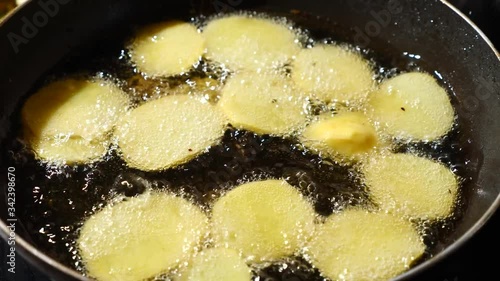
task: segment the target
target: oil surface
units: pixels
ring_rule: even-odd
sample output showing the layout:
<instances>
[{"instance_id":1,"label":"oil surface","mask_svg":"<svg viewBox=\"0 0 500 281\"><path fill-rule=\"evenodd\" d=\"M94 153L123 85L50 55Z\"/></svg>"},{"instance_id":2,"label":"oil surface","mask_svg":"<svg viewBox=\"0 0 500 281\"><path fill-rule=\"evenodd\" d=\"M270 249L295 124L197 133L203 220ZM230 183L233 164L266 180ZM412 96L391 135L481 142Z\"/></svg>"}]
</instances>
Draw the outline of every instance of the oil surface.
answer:
<instances>
[{"instance_id":1,"label":"oil surface","mask_svg":"<svg viewBox=\"0 0 500 281\"><path fill-rule=\"evenodd\" d=\"M150 188L175 192L207 208L225 192L242 183L259 179L283 178L303 194L311 199L318 214L326 216L347 206L371 204L355 168L349 165L339 165L333 161L305 150L297 139L258 135L248 131L236 129L229 125L220 144L210 148L208 152L179 167L160 172L145 172L129 168L112 147L102 161L91 164L74 167L66 166L51 166L36 160L33 153L20 138L20 132L14 130L6 151L18 174L18 185L25 188L19 189L18 198L21 212L19 216L25 231L21 235L51 257L72 268L84 273L85 269L79 256L75 243L80 228L85 219L114 200L139 194ZM115 81L129 94L137 105L163 94L165 90L198 78L211 78L223 84L230 71L203 60L192 72L171 78L151 78L140 75L130 62L127 50L121 44L102 54L92 56L92 60L72 58L47 76L41 79L42 83L68 75L103 77ZM435 253L436 245L447 242L446 238L453 230L454 223L460 219L465 204L470 175L467 137L462 134L460 120L449 134L441 140L432 143L410 142L397 142L394 152L410 152L424 155L443 163L463 180L461 184L462 194L454 215L451 219L430 224L421 223L428 252L420 261L430 257ZM303 257L290 257L281 261L253 267L254 280L325 280ZM419 70L419 60L404 54L394 60L367 50L359 50L375 64L379 80L396 75L401 72ZM319 27L305 25L306 30L302 44L309 45L319 41L330 43L335 41L335 35ZM325 105L311 105L311 113L325 111ZM14 128L21 128L19 117L14 123ZM194 19L199 24L204 19Z\"/></svg>"}]
</instances>

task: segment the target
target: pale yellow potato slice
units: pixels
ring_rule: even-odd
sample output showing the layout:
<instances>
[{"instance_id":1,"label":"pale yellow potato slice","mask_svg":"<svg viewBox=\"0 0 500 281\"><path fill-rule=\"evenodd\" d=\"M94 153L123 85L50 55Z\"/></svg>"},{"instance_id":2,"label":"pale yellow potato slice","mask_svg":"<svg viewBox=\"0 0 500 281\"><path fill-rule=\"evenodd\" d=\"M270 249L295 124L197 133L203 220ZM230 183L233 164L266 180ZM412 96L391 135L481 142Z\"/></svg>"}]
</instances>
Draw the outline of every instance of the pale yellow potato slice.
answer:
<instances>
[{"instance_id":1,"label":"pale yellow potato slice","mask_svg":"<svg viewBox=\"0 0 500 281\"><path fill-rule=\"evenodd\" d=\"M92 81L81 79L67 79L57 81L49 84L39 90L27 100L22 109L22 118L24 127L34 136L41 137L81 138L88 141L101 138L106 133L112 130L118 120L126 111L129 105L129 99L120 89L108 81L100 80Z\"/></svg>"},{"instance_id":2,"label":"pale yellow potato slice","mask_svg":"<svg viewBox=\"0 0 500 281\"><path fill-rule=\"evenodd\" d=\"M366 98L375 85L374 76L370 63L361 56L353 51L343 47L331 45L320 44L311 48L302 50L297 56L292 65L292 78L297 86L308 94L326 102L335 101L358 101Z\"/></svg>"},{"instance_id":3,"label":"pale yellow potato slice","mask_svg":"<svg viewBox=\"0 0 500 281\"><path fill-rule=\"evenodd\" d=\"M190 262L186 271L182 273L181 278L177 279L180 281L252 281L252 276L251 271L238 252L232 249L222 248L209 248L211 249L206 249L201 252Z\"/></svg>"},{"instance_id":4,"label":"pale yellow potato slice","mask_svg":"<svg viewBox=\"0 0 500 281\"><path fill-rule=\"evenodd\" d=\"M240 251L245 258L250 261L261 261L277 259L292 255L300 249L309 238L314 226L315 213L311 204L292 186L281 180L266 180L255 182L247 183L237 187L229 192L217 201L213 207L212 219L213 233L216 246L226 247Z\"/></svg>"},{"instance_id":5,"label":"pale yellow potato slice","mask_svg":"<svg viewBox=\"0 0 500 281\"><path fill-rule=\"evenodd\" d=\"M332 156L338 155L344 157L353 158L373 151L377 144L377 132L366 116L359 112L342 112L333 116L329 115L323 116L311 124L302 132L301 141L305 146L324 154Z\"/></svg>"},{"instance_id":6,"label":"pale yellow potato slice","mask_svg":"<svg viewBox=\"0 0 500 281\"><path fill-rule=\"evenodd\" d=\"M63 165L65 164L69 165L90 163L101 159L106 153L110 144L109 140L107 138L97 139L90 141L77 137L69 138L59 138L39 137L27 134L26 140L35 154L36 158L42 161L50 163Z\"/></svg>"},{"instance_id":7,"label":"pale yellow potato slice","mask_svg":"<svg viewBox=\"0 0 500 281\"><path fill-rule=\"evenodd\" d=\"M117 128L116 135L121 154L130 167L148 171L166 169L186 162L195 157L216 143L223 136L225 127L227 122L218 108L207 103L201 99L184 95L170 95L145 103L132 111L129 115L125 116Z\"/></svg>"},{"instance_id":8,"label":"pale yellow potato slice","mask_svg":"<svg viewBox=\"0 0 500 281\"><path fill-rule=\"evenodd\" d=\"M141 72L145 73L150 76L170 76L180 74L189 71L195 64L199 62L205 50L205 40L194 25L186 22L174 21L169 21L162 23L156 24L144 27L139 31L130 46L132 59Z\"/></svg>"},{"instance_id":9,"label":"pale yellow potato slice","mask_svg":"<svg viewBox=\"0 0 500 281\"><path fill-rule=\"evenodd\" d=\"M458 182L456 176L444 165L429 159L409 154L391 154L387 153L374 157L368 162L363 165L362 169L368 189L370 195L372 199L382 210L407 216L412 218L429 219L435 219L444 218L450 215L454 208L458 192Z\"/></svg>"},{"instance_id":10,"label":"pale yellow potato slice","mask_svg":"<svg viewBox=\"0 0 500 281\"><path fill-rule=\"evenodd\" d=\"M319 226L315 235L308 247L311 263L320 270L323 275L333 280L380 281L390 280L410 268L413 261L420 257L424 252L426 248L421 238L411 222L386 213L370 213L364 210L352 208L330 216L323 225Z\"/></svg>"},{"instance_id":11,"label":"pale yellow potato slice","mask_svg":"<svg viewBox=\"0 0 500 281\"><path fill-rule=\"evenodd\" d=\"M291 60L298 52L300 48L295 32L291 30L289 26L274 21L269 19L239 15L234 15L211 20L203 30L202 34L206 38L207 50L207 58L223 64L232 70L249 69L264 69L274 68L282 66Z\"/></svg>"},{"instance_id":12,"label":"pale yellow potato slice","mask_svg":"<svg viewBox=\"0 0 500 281\"><path fill-rule=\"evenodd\" d=\"M86 221L81 229L77 243L79 251L89 275L101 281L135 281L153 277L175 267L180 263L189 259L207 231L208 219L200 209L184 199L168 194L150 192L107 207L92 216Z\"/></svg>"},{"instance_id":13,"label":"pale yellow potato slice","mask_svg":"<svg viewBox=\"0 0 500 281\"><path fill-rule=\"evenodd\" d=\"M451 129L454 122L454 111L447 93L437 82L433 77L428 74L415 72L402 74L387 80L381 84L379 89L371 94L369 100L370 111L373 118L378 121L387 134L400 138L419 140L434 140L444 135Z\"/></svg>"},{"instance_id":14,"label":"pale yellow potato slice","mask_svg":"<svg viewBox=\"0 0 500 281\"><path fill-rule=\"evenodd\" d=\"M242 72L236 74L229 79L221 91L221 95L218 105L225 114L233 126L242 129L246 129L260 134L287 135L306 123L306 116L304 108L305 100L299 96L293 85L289 79L275 72L264 73L248 72Z\"/></svg>"}]
</instances>

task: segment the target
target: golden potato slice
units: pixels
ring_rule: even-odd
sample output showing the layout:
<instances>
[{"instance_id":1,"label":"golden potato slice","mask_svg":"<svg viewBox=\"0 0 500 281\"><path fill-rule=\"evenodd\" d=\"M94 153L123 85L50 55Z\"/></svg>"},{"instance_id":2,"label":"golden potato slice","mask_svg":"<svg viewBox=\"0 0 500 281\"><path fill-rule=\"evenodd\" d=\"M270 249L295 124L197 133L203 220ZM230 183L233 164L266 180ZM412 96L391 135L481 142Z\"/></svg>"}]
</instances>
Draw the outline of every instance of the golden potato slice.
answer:
<instances>
[{"instance_id":1,"label":"golden potato slice","mask_svg":"<svg viewBox=\"0 0 500 281\"><path fill-rule=\"evenodd\" d=\"M84 223L77 241L79 251L89 275L101 281L113 280L128 281L143 280L165 272L170 269L177 266L180 262L188 260L207 231L208 219L200 209L184 199L163 193L147 193L117 204L108 206L92 216Z\"/></svg>"},{"instance_id":2,"label":"golden potato slice","mask_svg":"<svg viewBox=\"0 0 500 281\"><path fill-rule=\"evenodd\" d=\"M308 247L312 264L320 270L323 275L333 280L382 281L392 279L409 268L412 262L423 254L426 248L416 230L410 222L385 213L372 213L359 209L349 209L341 213L331 215L323 225L319 226L315 235Z\"/></svg>"},{"instance_id":3,"label":"golden potato slice","mask_svg":"<svg viewBox=\"0 0 500 281\"><path fill-rule=\"evenodd\" d=\"M301 140L304 145L327 155L339 155L344 157L351 158L367 153L373 150L377 144L377 134L374 128L366 117L361 112L342 112L332 117L331 115L326 116L322 116L316 121L309 125L302 133Z\"/></svg>"},{"instance_id":4,"label":"golden potato slice","mask_svg":"<svg viewBox=\"0 0 500 281\"><path fill-rule=\"evenodd\" d=\"M29 134L26 139L35 154L36 158L42 161L51 163L72 165L75 164L83 164L92 162L98 160L103 157L106 153L110 144L109 140L105 138L101 139L96 139L92 141L88 141L84 139L76 137L68 138L48 138L33 136Z\"/></svg>"},{"instance_id":5,"label":"golden potato slice","mask_svg":"<svg viewBox=\"0 0 500 281\"><path fill-rule=\"evenodd\" d=\"M205 44L203 36L199 33L196 27L190 23L177 21L170 21L162 23L156 24L144 27L139 31L130 46L132 59L141 72L145 73L150 76L170 76L180 74L189 71L201 58L205 50Z\"/></svg>"},{"instance_id":6,"label":"golden potato slice","mask_svg":"<svg viewBox=\"0 0 500 281\"><path fill-rule=\"evenodd\" d=\"M373 78L374 74L369 62L353 51L343 47L321 44L309 49L304 49L298 54L296 59L292 65L292 77L295 83L300 89L313 96L319 99L327 102L334 101L352 101L361 100L367 97L368 93L373 89L375 82Z\"/></svg>"},{"instance_id":7,"label":"golden potato slice","mask_svg":"<svg viewBox=\"0 0 500 281\"><path fill-rule=\"evenodd\" d=\"M399 75L382 83L378 91L374 92L370 95L369 102L372 117L381 124L382 128L389 134L401 138L405 138L419 140L434 140L444 135L451 129L454 122L454 111L447 93L436 81L430 74L412 72Z\"/></svg>"},{"instance_id":8,"label":"golden potato slice","mask_svg":"<svg viewBox=\"0 0 500 281\"><path fill-rule=\"evenodd\" d=\"M237 251L232 249L220 248L212 248L204 250L195 257L189 265L188 270L181 275L180 281L248 281L252 280L251 270L240 256Z\"/></svg>"},{"instance_id":9,"label":"golden potato slice","mask_svg":"<svg viewBox=\"0 0 500 281\"><path fill-rule=\"evenodd\" d=\"M106 133L112 130L118 120L126 111L129 105L129 99L119 88L109 82L101 80L91 81L80 79L67 79L51 83L39 90L27 100L22 109L22 118L24 127L34 136L41 137L81 138L88 141L101 138Z\"/></svg>"},{"instance_id":10,"label":"golden potato slice","mask_svg":"<svg viewBox=\"0 0 500 281\"><path fill-rule=\"evenodd\" d=\"M458 188L458 183L457 179L449 169L440 163L418 156L407 154L384 154L373 158L362 167L366 183L372 199L382 210L404 215L412 218L431 219L443 218L449 216L453 210L457 198Z\"/></svg>"},{"instance_id":11,"label":"golden potato slice","mask_svg":"<svg viewBox=\"0 0 500 281\"><path fill-rule=\"evenodd\" d=\"M250 130L261 134L284 135L288 134L297 129L306 122L306 116L304 108L305 100L299 96L293 87L288 78L274 72L266 73L242 72L231 77L221 91L221 96L218 105L225 114L232 125L238 128Z\"/></svg>"},{"instance_id":12,"label":"golden potato slice","mask_svg":"<svg viewBox=\"0 0 500 281\"><path fill-rule=\"evenodd\" d=\"M261 261L277 259L296 253L309 237L314 226L315 213L310 203L292 186L281 180L267 180L248 183L237 187L218 200L213 207L212 219L214 240L216 245L238 250L249 260L256 261Z\"/></svg>"},{"instance_id":13,"label":"golden potato slice","mask_svg":"<svg viewBox=\"0 0 500 281\"><path fill-rule=\"evenodd\" d=\"M273 20L242 15L234 15L211 20L203 30L202 34L206 38L207 50L207 57L212 60L221 63L234 70L245 69L260 69L280 67L291 60L293 56L297 54L300 49L295 33L287 25L278 23Z\"/></svg>"},{"instance_id":14,"label":"golden potato slice","mask_svg":"<svg viewBox=\"0 0 500 281\"><path fill-rule=\"evenodd\" d=\"M118 139L118 143L122 156L131 167L147 171L166 169L186 162L195 157L214 144L223 136L226 120L216 107L193 97L185 95L172 95L148 102L135 109L123 119L122 123L117 126L116 135Z\"/></svg>"}]
</instances>

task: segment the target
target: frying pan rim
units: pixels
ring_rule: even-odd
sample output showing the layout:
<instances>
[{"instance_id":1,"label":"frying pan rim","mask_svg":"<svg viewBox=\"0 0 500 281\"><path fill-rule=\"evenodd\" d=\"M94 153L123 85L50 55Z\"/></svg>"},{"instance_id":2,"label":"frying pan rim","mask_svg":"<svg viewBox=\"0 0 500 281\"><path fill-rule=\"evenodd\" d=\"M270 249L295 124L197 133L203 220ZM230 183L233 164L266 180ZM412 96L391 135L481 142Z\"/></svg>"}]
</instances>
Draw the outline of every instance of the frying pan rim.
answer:
<instances>
[{"instance_id":1,"label":"frying pan rim","mask_svg":"<svg viewBox=\"0 0 500 281\"><path fill-rule=\"evenodd\" d=\"M500 208L500 194L498 194L494 202L480 218L460 237L450 245L430 259L418 265L404 273L394 278L393 281L401 281L410 279L425 271L434 265L445 260L445 258L450 256L469 242L483 227ZM456 7L447 0L440 0L441 3L447 6L470 25L481 37L488 45L494 53L499 61L500 63L500 54L491 41L481 29L469 18Z\"/></svg>"},{"instance_id":2,"label":"frying pan rim","mask_svg":"<svg viewBox=\"0 0 500 281\"><path fill-rule=\"evenodd\" d=\"M497 58L500 62L500 53L496 48L492 42L484 32L468 17L460 10L449 2L449 0L440 0L442 4L446 5L449 8L457 14L471 26L477 32L493 51L495 54Z\"/></svg>"},{"instance_id":3,"label":"frying pan rim","mask_svg":"<svg viewBox=\"0 0 500 281\"><path fill-rule=\"evenodd\" d=\"M459 238L446 248L430 259L410 269L406 272L391 280L398 281L408 280L429 269L434 265L444 260L460 249L474 237L500 208L500 194L498 194L494 202L478 220ZM40 251L21 237L16 237L16 245L19 245L23 250L31 254L35 257L24 257L29 263L34 264L36 259L44 265L48 265L52 267L46 270L39 270L43 272L47 272L54 269L66 275L81 281L93 281L78 272L64 265ZM487 44L494 53L500 63L500 53L497 51L492 42L480 28L470 19L457 8L451 4L448 0L440 0L441 3L454 12L473 28L481 37L483 41ZM6 241L10 231L4 221L0 219L0 236ZM26 2L18 6L0 21L0 27L24 6L30 2Z\"/></svg>"},{"instance_id":4,"label":"frying pan rim","mask_svg":"<svg viewBox=\"0 0 500 281\"><path fill-rule=\"evenodd\" d=\"M28 1L21 3L22 4L16 6L1 18L0 19L0 27L2 27L4 23L8 21L15 13L23 7L28 4L29 1Z\"/></svg>"}]
</instances>

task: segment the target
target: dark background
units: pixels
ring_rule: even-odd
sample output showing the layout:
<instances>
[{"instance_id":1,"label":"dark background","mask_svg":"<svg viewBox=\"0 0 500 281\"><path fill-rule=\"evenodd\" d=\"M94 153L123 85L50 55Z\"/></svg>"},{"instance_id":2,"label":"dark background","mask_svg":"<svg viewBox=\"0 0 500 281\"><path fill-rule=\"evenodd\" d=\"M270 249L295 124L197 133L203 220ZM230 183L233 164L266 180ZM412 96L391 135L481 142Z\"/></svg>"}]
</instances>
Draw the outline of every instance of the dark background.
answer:
<instances>
[{"instance_id":1,"label":"dark background","mask_svg":"<svg viewBox=\"0 0 500 281\"><path fill-rule=\"evenodd\" d=\"M430 271L419 277L418 281L422 280L429 281L459 281L500 280L500 259L498 255L500 252L500 214L498 211L494 216L477 235L472 238L466 245L458 250L455 254L439 264ZM470 19L476 23L491 40L498 50L500 47L500 0L452 0L451 2L466 14ZM7 263L6 265L7 245L0 238L0 281L48 281L50 280L28 264L18 255L16 257L16 274L6 273Z\"/></svg>"}]
</instances>

